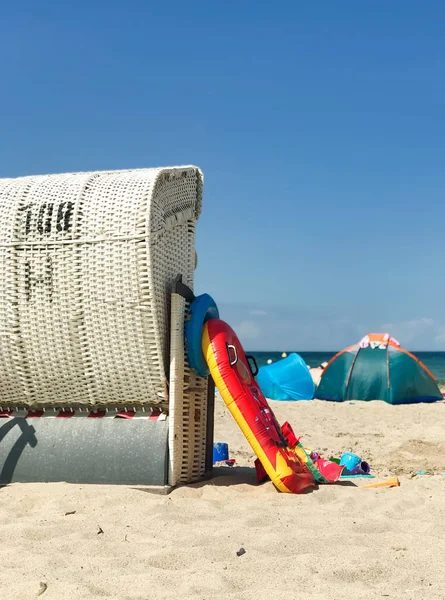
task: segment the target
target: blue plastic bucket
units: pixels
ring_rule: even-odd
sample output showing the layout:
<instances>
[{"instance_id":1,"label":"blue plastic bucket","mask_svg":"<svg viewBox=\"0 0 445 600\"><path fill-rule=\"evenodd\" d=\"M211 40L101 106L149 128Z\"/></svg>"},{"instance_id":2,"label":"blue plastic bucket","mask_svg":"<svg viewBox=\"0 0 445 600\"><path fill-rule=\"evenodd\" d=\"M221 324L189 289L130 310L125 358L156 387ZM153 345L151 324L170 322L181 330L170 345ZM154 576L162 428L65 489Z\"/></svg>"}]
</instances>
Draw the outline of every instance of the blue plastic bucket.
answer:
<instances>
[{"instance_id":1,"label":"blue plastic bucket","mask_svg":"<svg viewBox=\"0 0 445 600\"><path fill-rule=\"evenodd\" d=\"M353 453L347 452L342 455L340 461L340 465L345 466L345 471L342 473L345 475L348 473L353 475L366 474L370 474L370 467L368 463L364 461L357 455Z\"/></svg>"},{"instance_id":2,"label":"blue plastic bucket","mask_svg":"<svg viewBox=\"0 0 445 600\"><path fill-rule=\"evenodd\" d=\"M227 461L229 458L229 453L228 444L223 442L213 443L213 464L218 462Z\"/></svg>"}]
</instances>

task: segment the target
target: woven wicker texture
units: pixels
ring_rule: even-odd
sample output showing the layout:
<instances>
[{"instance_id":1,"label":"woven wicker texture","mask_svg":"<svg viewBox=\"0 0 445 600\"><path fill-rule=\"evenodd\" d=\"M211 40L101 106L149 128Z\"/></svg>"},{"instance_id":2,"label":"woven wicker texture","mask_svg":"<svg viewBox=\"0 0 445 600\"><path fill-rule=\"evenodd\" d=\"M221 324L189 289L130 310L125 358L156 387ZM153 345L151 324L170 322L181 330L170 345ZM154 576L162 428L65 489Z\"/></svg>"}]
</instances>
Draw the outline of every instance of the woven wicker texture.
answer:
<instances>
[{"instance_id":1,"label":"woven wicker texture","mask_svg":"<svg viewBox=\"0 0 445 600\"><path fill-rule=\"evenodd\" d=\"M175 485L199 480L205 474L205 466L207 435L206 427L207 415L207 392L208 380L200 377L189 367L186 356L184 341L184 317L187 307L185 299L179 295L174 293L172 297L171 310L171 352L170 375L169 437L169 485Z\"/></svg>"},{"instance_id":2,"label":"woven wicker texture","mask_svg":"<svg viewBox=\"0 0 445 600\"><path fill-rule=\"evenodd\" d=\"M167 379L170 356L170 295L172 283L179 272L185 284L192 287L195 262L194 239L195 224L201 210L202 174L195 166L127 171L80 173L0 180L0 357L2 368L0 379L0 405L53 405L141 404L165 402L167 398Z\"/></svg>"}]
</instances>

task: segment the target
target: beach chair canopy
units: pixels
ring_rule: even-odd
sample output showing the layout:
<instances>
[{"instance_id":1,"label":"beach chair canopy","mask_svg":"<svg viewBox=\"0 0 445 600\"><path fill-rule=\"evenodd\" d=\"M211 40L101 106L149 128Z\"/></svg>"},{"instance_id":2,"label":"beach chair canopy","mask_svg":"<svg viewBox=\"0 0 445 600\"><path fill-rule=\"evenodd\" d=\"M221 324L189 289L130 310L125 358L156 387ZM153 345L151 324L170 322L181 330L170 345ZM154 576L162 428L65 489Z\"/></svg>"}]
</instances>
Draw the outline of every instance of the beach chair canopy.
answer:
<instances>
[{"instance_id":1,"label":"beach chair canopy","mask_svg":"<svg viewBox=\"0 0 445 600\"><path fill-rule=\"evenodd\" d=\"M180 273L185 284L192 286L195 263L194 228L201 210L202 174L197 167L170 167L165 168L49 175L0 180L0 357L2 368L0 383L0 401L2 405L55 405L139 404L168 402L170 326L170 295L175 278Z\"/></svg>"},{"instance_id":2,"label":"beach chair canopy","mask_svg":"<svg viewBox=\"0 0 445 600\"><path fill-rule=\"evenodd\" d=\"M316 393L317 398L336 401L353 400L383 400L391 404L429 402L442 399L442 395L438 387L434 376L416 356L401 347L398 341L387 334L368 334L360 342L341 351L331 359L323 374Z\"/></svg>"}]
</instances>

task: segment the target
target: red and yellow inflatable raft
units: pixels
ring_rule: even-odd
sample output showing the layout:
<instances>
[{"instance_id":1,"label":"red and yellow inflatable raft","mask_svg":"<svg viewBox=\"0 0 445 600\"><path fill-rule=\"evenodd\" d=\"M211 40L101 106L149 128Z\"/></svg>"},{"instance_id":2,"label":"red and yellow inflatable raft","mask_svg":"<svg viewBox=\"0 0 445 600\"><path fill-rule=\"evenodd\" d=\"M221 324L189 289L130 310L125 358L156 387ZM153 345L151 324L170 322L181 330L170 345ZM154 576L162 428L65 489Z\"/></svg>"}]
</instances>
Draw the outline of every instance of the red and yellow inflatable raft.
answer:
<instances>
[{"instance_id":1,"label":"red and yellow inflatable raft","mask_svg":"<svg viewBox=\"0 0 445 600\"><path fill-rule=\"evenodd\" d=\"M310 471L300 460L291 446L296 440L288 424L284 432L258 386L253 376L243 348L235 333L227 323L218 319L212 319L203 324L202 349L215 384L232 415L238 424L263 466L265 471L279 491L290 493L301 493L315 487L315 481Z\"/></svg>"}]
</instances>

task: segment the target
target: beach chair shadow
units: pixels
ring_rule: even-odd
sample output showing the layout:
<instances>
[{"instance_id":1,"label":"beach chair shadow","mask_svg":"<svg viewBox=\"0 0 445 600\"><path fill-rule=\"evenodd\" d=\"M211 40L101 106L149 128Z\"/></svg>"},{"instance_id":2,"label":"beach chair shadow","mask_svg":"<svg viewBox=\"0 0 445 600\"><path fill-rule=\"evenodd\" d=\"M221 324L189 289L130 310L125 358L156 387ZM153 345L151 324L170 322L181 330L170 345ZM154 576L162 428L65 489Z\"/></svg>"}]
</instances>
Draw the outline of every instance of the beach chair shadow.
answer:
<instances>
[{"instance_id":1,"label":"beach chair shadow","mask_svg":"<svg viewBox=\"0 0 445 600\"><path fill-rule=\"evenodd\" d=\"M223 467L214 467L205 479L199 482L191 484L192 487L197 488L203 487L207 485L222 486L245 485L258 486L256 479L256 473L255 468L239 466L227 467L221 466Z\"/></svg>"},{"instance_id":2,"label":"beach chair shadow","mask_svg":"<svg viewBox=\"0 0 445 600\"><path fill-rule=\"evenodd\" d=\"M221 466L223 467L214 467L211 474L210 474L203 480L199 482L191 484L188 486L196 489L207 486L230 487L238 485L248 485L254 487L258 487L271 482L268 480L258 484L256 477L256 469L253 467L242 467L244 466L227 467ZM308 490L303 494L311 494L317 487L313 489Z\"/></svg>"},{"instance_id":3,"label":"beach chair shadow","mask_svg":"<svg viewBox=\"0 0 445 600\"><path fill-rule=\"evenodd\" d=\"M24 419L20 418L13 419L8 419L0 428L0 444L9 432L17 425L21 430L21 434L12 446L1 467L0 476L0 488L4 487L12 482L15 470L22 454L28 444L33 448L38 444L35 428Z\"/></svg>"},{"instance_id":4,"label":"beach chair shadow","mask_svg":"<svg viewBox=\"0 0 445 600\"><path fill-rule=\"evenodd\" d=\"M194 489L200 489L207 486L228 487L243 485L258 487L271 482L268 480L262 483L258 483L256 479L256 471L254 467L234 466L236 467L214 467L211 473L199 482L188 484L181 484L173 488L163 488L162 492L155 488L135 487L133 489L147 493L158 494L168 494L174 490L183 487ZM335 483L325 485L330 485L344 487L358 487L354 482L346 480L341 480ZM319 486L317 483L314 488L302 493L309 494L318 490Z\"/></svg>"}]
</instances>

